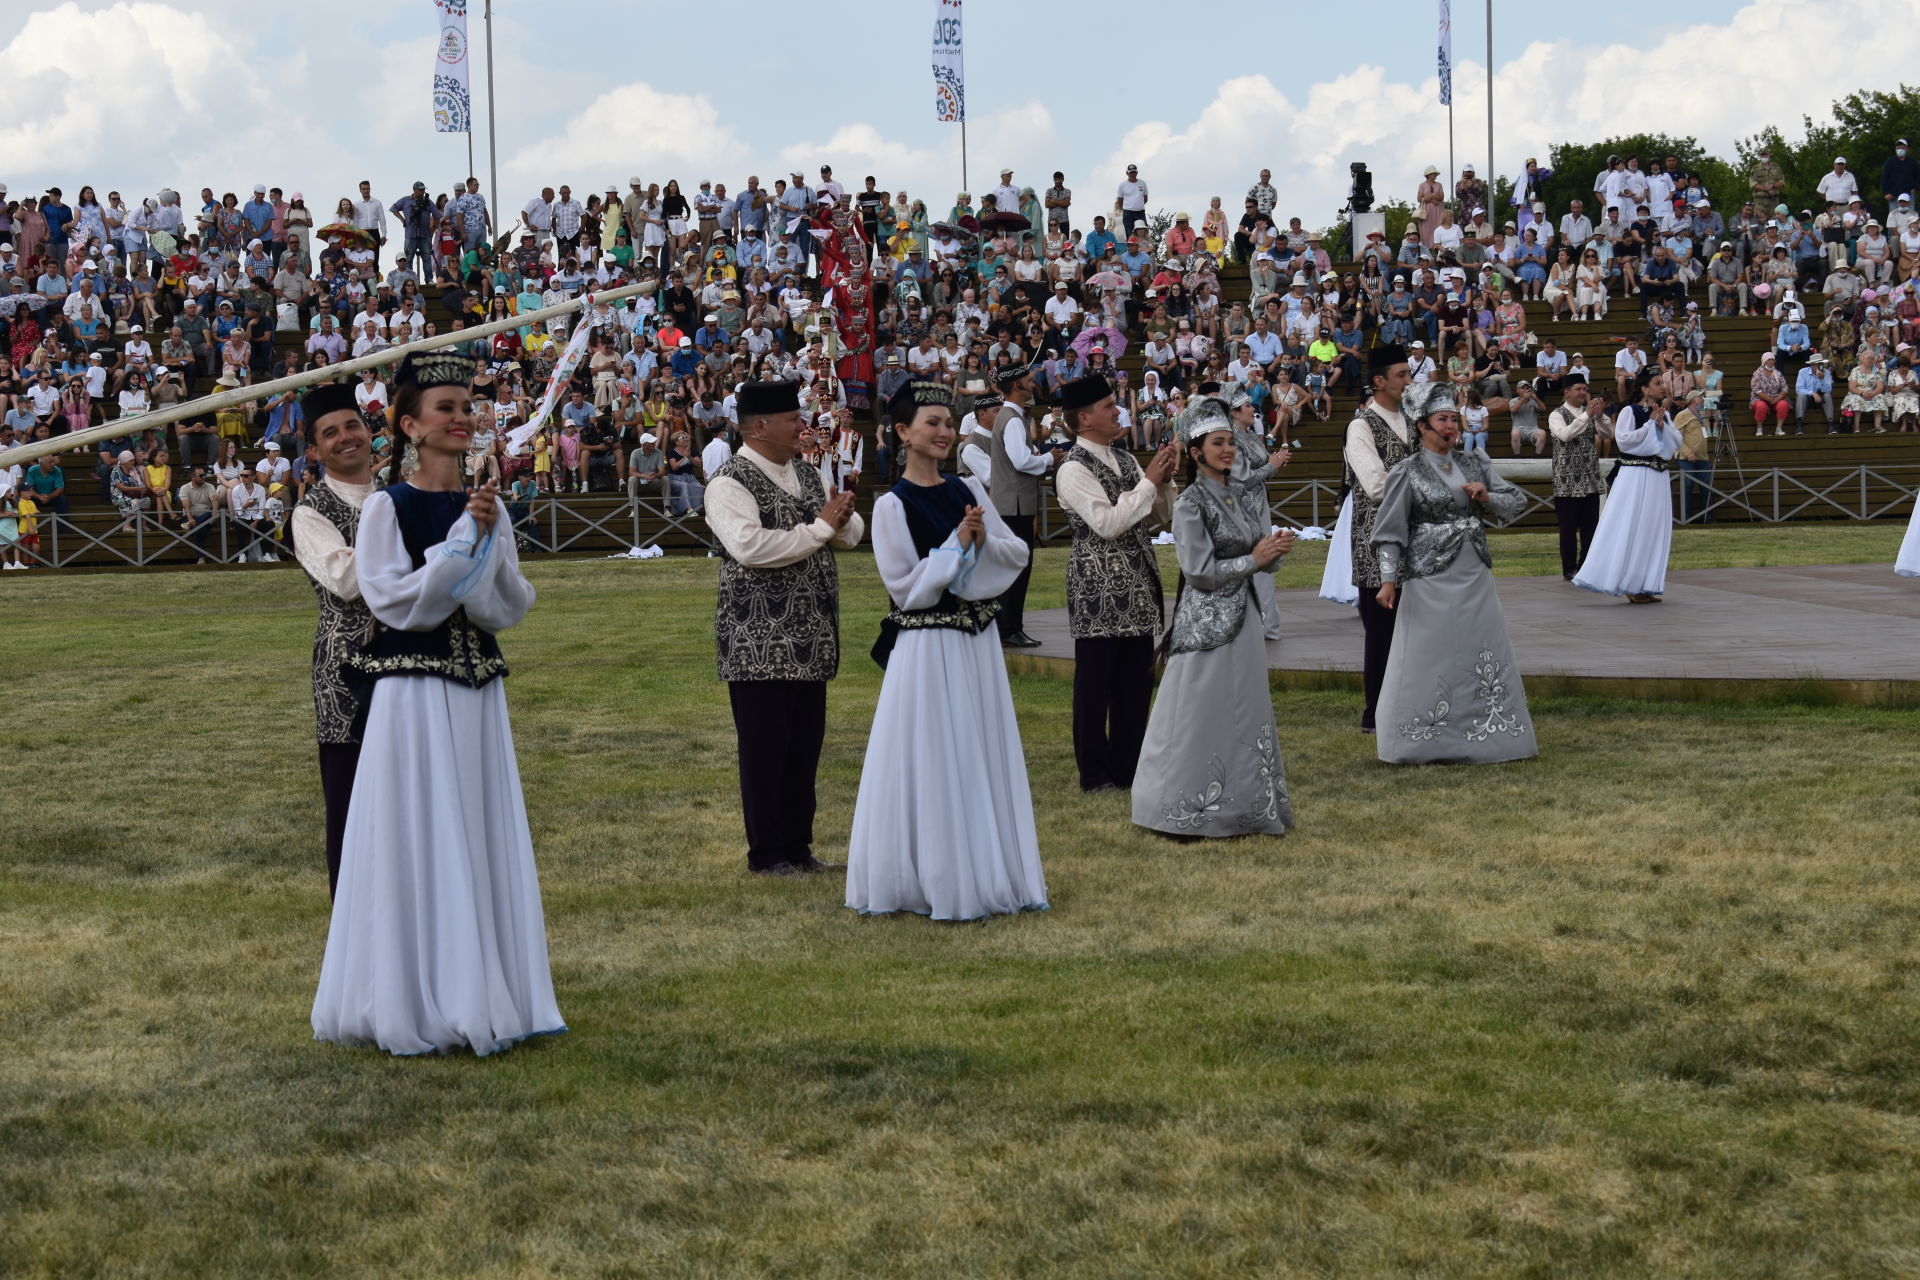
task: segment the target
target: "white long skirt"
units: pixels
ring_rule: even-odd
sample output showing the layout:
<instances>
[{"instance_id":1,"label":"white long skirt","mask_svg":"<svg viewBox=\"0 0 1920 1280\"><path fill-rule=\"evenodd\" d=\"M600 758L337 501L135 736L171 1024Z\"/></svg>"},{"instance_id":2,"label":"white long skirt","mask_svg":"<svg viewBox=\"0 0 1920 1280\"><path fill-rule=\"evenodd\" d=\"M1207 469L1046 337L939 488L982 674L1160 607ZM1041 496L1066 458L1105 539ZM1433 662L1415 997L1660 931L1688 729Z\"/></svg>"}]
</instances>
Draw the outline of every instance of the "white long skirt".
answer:
<instances>
[{"instance_id":1,"label":"white long skirt","mask_svg":"<svg viewBox=\"0 0 1920 1280\"><path fill-rule=\"evenodd\" d=\"M1024 755L997 631L990 627L976 636L952 629L903 630L890 656L875 714L852 822L845 904L864 913L913 912L948 921L1048 907Z\"/></svg>"},{"instance_id":2,"label":"white long skirt","mask_svg":"<svg viewBox=\"0 0 1920 1280\"><path fill-rule=\"evenodd\" d=\"M1920 500L1917 500L1914 513L1911 518L1895 563L1895 572L1903 577L1920 578Z\"/></svg>"},{"instance_id":3,"label":"white long skirt","mask_svg":"<svg viewBox=\"0 0 1920 1280\"><path fill-rule=\"evenodd\" d=\"M374 1045L396 1054L444 1053L465 1046L484 1056L528 1037L565 1031L551 983L541 899L503 688L499 679L478 690L430 676L393 676L375 684L343 842L342 866L312 1020L316 1040Z\"/></svg>"},{"instance_id":4,"label":"white long skirt","mask_svg":"<svg viewBox=\"0 0 1920 1280\"><path fill-rule=\"evenodd\" d=\"M1606 595L1663 594L1672 538L1673 510L1670 474L1648 467L1622 467L1614 480L1601 513L1590 552L1574 579L1574 585Z\"/></svg>"},{"instance_id":5,"label":"white long skirt","mask_svg":"<svg viewBox=\"0 0 1920 1280\"><path fill-rule=\"evenodd\" d=\"M1320 598L1346 605L1357 605L1359 590L1352 580L1352 547L1353 497L1349 492L1342 503L1328 547L1328 554L1319 591Z\"/></svg>"}]
</instances>

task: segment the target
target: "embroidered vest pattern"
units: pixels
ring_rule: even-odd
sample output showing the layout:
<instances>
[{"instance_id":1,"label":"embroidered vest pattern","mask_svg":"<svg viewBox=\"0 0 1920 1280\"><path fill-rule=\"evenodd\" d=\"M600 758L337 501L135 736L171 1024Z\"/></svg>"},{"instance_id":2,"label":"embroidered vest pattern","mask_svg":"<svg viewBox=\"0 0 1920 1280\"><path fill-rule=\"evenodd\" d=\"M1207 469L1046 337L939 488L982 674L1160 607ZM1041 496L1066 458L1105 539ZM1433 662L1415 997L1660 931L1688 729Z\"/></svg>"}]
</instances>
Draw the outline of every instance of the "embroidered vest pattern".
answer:
<instances>
[{"instance_id":1,"label":"embroidered vest pattern","mask_svg":"<svg viewBox=\"0 0 1920 1280\"><path fill-rule=\"evenodd\" d=\"M1073 540L1067 575L1070 632L1073 638L1108 638L1158 634L1163 620L1163 593L1156 559L1143 520L1111 540L1100 536L1072 510L1067 512ZM1138 463L1124 448L1112 450L1119 472L1106 465L1082 445L1076 444L1062 463L1076 461L1098 480L1109 502L1115 502L1139 483L1142 473Z\"/></svg>"},{"instance_id":2,"label":"embroidered vest pattern","mask_svg":"<svg viewBox=\"0 0 1920 1280\"><path fill-rule=\"evenodd\" d=\"M719 679L726 681L827 681L835 676L839 663L838 571L831 548L824 545L803 561L773 569L742 566L722 548L715 622ZM763 528L780 531L812 523L827 500L818 470L798 459L793 463L802 496L789 496L756 464L741 455L715 472L740 482L756 500Z\"/></svg>"},{"instance_id":3,"label":"embroidered vest pattern","mask_svg":"<svg viewBox=\"0 0 1920 1280\"><path fill-rule=\"evenodd\" d=\"M343 664L350 656L364 653L374 634L375 621L363 599L343 599L310 577L318 600L319 614L313 656L313 687L317 740L325 745L358 743L363 726L368 691L360 674ZM355 543L360 512L323 481L312 486L300 505L309 508L332 524L349 546Z\"/></svg>"},{"instance_id":4,"label":"embroidered vest pattern","mask_svg":"<svg viewBox=\"0 0 1920 1280\"><path fill-rule=\"evenodd\" d=\"M1564 441L1550 433L1552 454L1552 494L1557 497L1582 497L1596 495L1601 492L1601 485L1595 433L1590 431L1571 440ZM1563 423L1580 415L1560 416ZM1554 411L1556 416L1563 415L1564 409Z\"/></svg>"},{"instance_id":5,"label":"embroidered vest pattern","mask_svg":"<svg viewBox=\"0 0 1920 1280\"><path fill-rule=\"evenodd\" d=\"M1353 583L1361 588L1377 590L1381 584L1381 570L1371 541L1378 505L1365 491L1348 467L1347 479L1353 501L1352 541ZM1382 415L1369 404L1361 407L1360 416L1369 426L1383 469L1390 470L1410 455L1411 450Z\"/></svg>"}]
</instances>

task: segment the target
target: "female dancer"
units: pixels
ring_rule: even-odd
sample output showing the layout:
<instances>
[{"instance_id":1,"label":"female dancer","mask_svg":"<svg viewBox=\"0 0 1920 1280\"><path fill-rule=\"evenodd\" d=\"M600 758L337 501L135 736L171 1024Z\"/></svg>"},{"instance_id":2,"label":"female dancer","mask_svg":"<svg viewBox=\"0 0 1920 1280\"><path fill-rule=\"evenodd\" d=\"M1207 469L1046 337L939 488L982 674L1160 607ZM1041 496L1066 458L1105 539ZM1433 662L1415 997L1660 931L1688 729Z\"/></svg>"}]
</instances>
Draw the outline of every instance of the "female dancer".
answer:
<instances>
[{"instance_id":1,"label":"female dancer","mask_svg":"<svg viewBox=\"0 0 1920 1280\"><path fill-rule=\"evenodd\" d=\"M1234 425L1227 401L1202 395L1174 422L1174 435L1186 453L1188 483L1175 504L1173 525L1182 580L1163 650L1169 656L1149 721L1132 790L1132 819L1136 825L1178 836L1222 837L1258 833L1282 835L1294 825L1281 754L1277 743L1253 575L1278 563L1294 541L1291 532L1268 534L1264 525L1252 520L1230 480L1236 456Z\"/></svg>"},{"instance_id":2,"label":"female dancer","mask_svg":"<svg viewBox=\"0 0 1920 1280\"><path fill-rule=\"evenodd\" d=\"M893 603L873 655L885 670L854 813L847 870L846 906L865 913L915 912L946 921L1048 907L1025 761L994 618L998 599L1027 565L1029 550L996 513L984 483L939 472L956 443L951 392L943 382L913 381L894 396L889 409L905 455L904 476L874 503L873 534L875 562Z\"/></svg>"},{"instance_id":3,"label":"female dancer","mask_svg":"<svg viewBox=\"0 0 1920 1280\"><path fill-rule=\"evenodd\" d=\"M528 1037L565 1031L552 989L539 888L502 683L507 671L494 634L520 621L535 595L519 570L512 537L496 535L506 517L492 484L468 494L460 472L472 429L469 358L441 351L408 357L395 376L393 420L416 464L406 482L398 451L385 490L369 495L360 514L355 557L360 593L380 626L357 666L374 684L344 837L339 885L311 1022L318 1040L373 1045L397 1054L444 1053L465 1046L484 1056Z\"/></svg>"},{"instance_id":4,"label":"female dancer","mask_svg":"<svg viewBox=\"0 0 1920 1280\"><path fill-rule=\"evenodd\" d=\"M1402 407L1423 446L1389 472L1372 536L1383 574L1378 603L1397 612L1393 645L1378 704L1377 753L1385 763L1489 763L1533 757L1539 751L1492 576L1483 520L1511 518L1525 508L1526 494L1501 477L1484 456L1454 451L1462 427L1458 409L1445 387L1422 383L1409 388Z\"/></svg>"}]
</instances>

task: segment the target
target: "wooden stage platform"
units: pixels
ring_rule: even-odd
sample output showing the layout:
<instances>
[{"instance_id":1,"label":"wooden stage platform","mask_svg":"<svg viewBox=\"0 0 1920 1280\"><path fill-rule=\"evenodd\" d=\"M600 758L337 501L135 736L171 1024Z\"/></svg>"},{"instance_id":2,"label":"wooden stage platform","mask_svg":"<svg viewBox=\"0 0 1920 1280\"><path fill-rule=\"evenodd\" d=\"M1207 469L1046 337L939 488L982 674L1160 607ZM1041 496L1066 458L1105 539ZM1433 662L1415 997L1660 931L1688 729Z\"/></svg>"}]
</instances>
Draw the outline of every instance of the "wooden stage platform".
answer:
<instances>
[{"instance_id":1,"label":"wooden stage platform","mask_svg":"<svg viewBox=\"0 0 1920 1280\"><path fill-rule=\"evenodd\" d=\"M1901 579L1888 564L1674 571L1663 603L1637 606L1576 588L1553 576L1497 579L1518 662L1530 690L1680 700L1765 700L1777 698L1920 707L1920 581ZM1287 687L1358 687L1362 634L1355 609L1333 604L1304 589L1279 592L1282 638L1267 645L1275 683ZM1043 643L1036 651L1007 650L1012 669L1061 674L1071 670L1072 648L1064 609L1028 613L1028 632Z\"/></svg>"}]
</instances>

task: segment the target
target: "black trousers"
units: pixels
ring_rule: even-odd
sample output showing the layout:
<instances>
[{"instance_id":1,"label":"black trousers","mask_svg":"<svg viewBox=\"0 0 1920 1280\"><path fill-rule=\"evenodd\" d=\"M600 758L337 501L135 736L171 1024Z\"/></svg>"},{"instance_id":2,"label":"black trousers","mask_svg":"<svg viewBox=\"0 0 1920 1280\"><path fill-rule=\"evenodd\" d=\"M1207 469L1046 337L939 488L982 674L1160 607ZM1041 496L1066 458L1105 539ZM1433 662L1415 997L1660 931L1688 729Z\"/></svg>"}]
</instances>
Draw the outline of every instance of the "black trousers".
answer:
<instances>
[{"instance_id":1,"label":"black trousers","mask_svg":"<svg viewBox=\"0 0 1920 1280\"><path fill-rule=\"evenodd\" d=\"M999 597L1001 608L996 620L999 632L1002 638L1024 632L1024 608L1032 570L1031 553L1028 562L1009 588ZM1036 545L1035 515L1007 515L1002 518L1010 530L1032 550Z\"/></svg>"},{"instance_id":2,"label":"black trousers","mask_svg":"<svg viewBox=\"0 0 1920 1280\"><path fill-rule=\"evenodd\" d=\"M1153 682L1153 636L1128 637L1076 639L1072 713L1072 731L1080 784L1085 791L1109 784L1125 789L1132 785L1148 721Z\"/></svg>"},{"instance_id":3,"label":"black trousers","mask_svg":"<svg viewBox=\"0 0 1920 1280\"><path fill-rule=\"evenodd\" d=\"M1564 576L1570 577L1577 572L1590 552L1599 517L1600 497L1596 494L1580 497L1554 497L1554 504L1558 523L1560 554Z\"/></svg>"},{"instance_id":4,"label":"black trousers","mask_svg":"<svg viewBox=\"0 0 1920 1280\"><path fill-rule=\"evenodd\" d=\"M344 833L361 747L359 743L339 744L321 743L318 748L320 772L325 808L326 854L330 899L334 896L339 876Z\"/></svg>"},{"instance_id":5,"label":"black trousers","mask_svg":"<svg viewBox=\"0 0 1920 1280\"><path fill-rule=\"evenodd\" d=\"M810 861L816 803L815 782L825 733L827 684L822 681L739 681L727 683L737 735L742 807L750 870L761 870L785 863L798 864Z\"/></svg>"},{"instance_id":6,"label":"black trousers","mask_svg":"<svg viewBox=\"0 0 1920 1280\"><path fill-rule=\"evenodd\" d=\"M1373 729L1378 700L1390 654L1397 614L1379 603L1376 597L1377 588L1361 584L1359 588L1358 607L1364 631L1363 680L1365 702L1361 723L1362 729Z\"/></svg>"}]
</instances>

